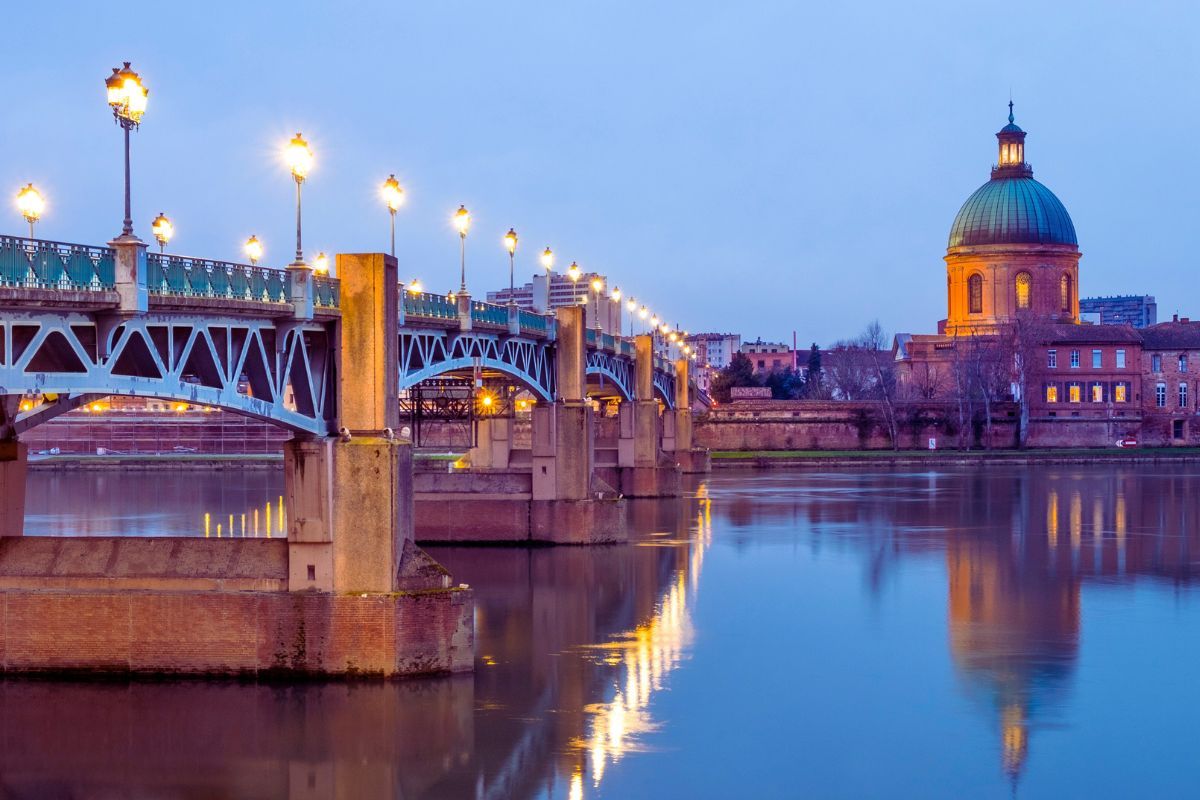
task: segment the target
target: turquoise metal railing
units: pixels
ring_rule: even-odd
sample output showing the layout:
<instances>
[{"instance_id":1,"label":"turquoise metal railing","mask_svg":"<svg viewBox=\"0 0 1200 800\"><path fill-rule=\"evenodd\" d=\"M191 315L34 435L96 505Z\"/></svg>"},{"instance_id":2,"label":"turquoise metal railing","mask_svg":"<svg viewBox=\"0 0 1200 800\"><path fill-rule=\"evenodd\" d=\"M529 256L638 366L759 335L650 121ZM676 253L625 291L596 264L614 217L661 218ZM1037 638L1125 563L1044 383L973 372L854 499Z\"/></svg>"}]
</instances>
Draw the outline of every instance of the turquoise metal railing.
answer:
<instances>
[{"instance_id":1,"label":"turquoise metal railing","mask_svg":"<svg viewBox=\"0 0 1200 800\"><path fill-rule=\"evenodd\" d=\"M607 350L614 352L616 351L617 341L615 337L609 334L603 334L601 338L601 348Z\"/></svg>"},{"instance_id":2,"label":"turquoise metal railing","mask_svg":"<svg viewBox=\"0 0 1200 800\"><path fill-rule=\"evenodd\" d=\"M290 303L286 274L283 270L202 259L150 253L147 257L147 284L149 293L153 295L244 300L272 303Z\"/></svg>"},{"instance_id":3,"label":"turquoise metal railing","mask_svg":"<svg viewBox=\"0 0 1200 800\"><path fill-rule=\"evenodd\" d=\"M16 286L30 288L62 289L99 291L113 289L115 285L115 252L108 248L6 236L0 236L0 286Z\"/></svg>"},{"instance_id":4,"label":"turquoise metal railing","mask_svg":"<svg viewBox=\"0 0 1200 800\"><path fill-rule=\"evenodd\" d=\"M506 306L492 304L484 302L473 301L471 315L473 324L478 323L498 327L506 327L508 323L508 311Z\"/></svg>"},{"instance_id":5,"label":"turquoise metal railing","mask_svg":"<svg viewBox=\"0 0 1200 800\"><path fill-rule=\"evenodd\" d=\"M519 313L519 325L521 331L543 336L547 335L549 324L549 317L527 310L521 310Z\"/></svg>"},{"instance_id":6,"label":"turquoise metal railing","mask_svg":"<svg viewBox=\"0 0 1200 800\"><path fill-rule=\"evenodd\" d=\"M326 275L313 275L314 306L324 308L336 308L340 306L340 280Z\"/></svg>"},{"instance_id":7,"label":"turquoise metal railing","mask_svg":"<svg viewBox=\"0 0 1200 800\"><path fill-rule=\"evenodd\" d=\"M406 318L410 317L439 320L454 320L458 318L457 306L447 296L427 293L414 293L403 290L403 299Z\"/></svg>"}]
</instances>

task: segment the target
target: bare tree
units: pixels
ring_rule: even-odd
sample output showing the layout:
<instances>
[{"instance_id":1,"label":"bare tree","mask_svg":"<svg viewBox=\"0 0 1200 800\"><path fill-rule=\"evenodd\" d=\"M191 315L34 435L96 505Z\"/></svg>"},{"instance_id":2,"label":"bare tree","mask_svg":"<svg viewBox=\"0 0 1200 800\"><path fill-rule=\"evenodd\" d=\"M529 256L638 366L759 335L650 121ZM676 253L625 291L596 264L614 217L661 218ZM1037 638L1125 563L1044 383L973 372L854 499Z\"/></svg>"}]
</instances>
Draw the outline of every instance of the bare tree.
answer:
<instances>
[{"instance_id":1,"label":"bare tree","mask_svg":"<svg viewBox=\"0 0 1200 800\"><path fill-rule=\"evenodd\" d=\"M858 347L873 373L871 383L872 392L882 405L892 447L894 450L898 449L898 434L896 414L896 401L897 385L894 358L881 325L877 319L868 324L856 341Z\"/></svg>"}]
</instances>

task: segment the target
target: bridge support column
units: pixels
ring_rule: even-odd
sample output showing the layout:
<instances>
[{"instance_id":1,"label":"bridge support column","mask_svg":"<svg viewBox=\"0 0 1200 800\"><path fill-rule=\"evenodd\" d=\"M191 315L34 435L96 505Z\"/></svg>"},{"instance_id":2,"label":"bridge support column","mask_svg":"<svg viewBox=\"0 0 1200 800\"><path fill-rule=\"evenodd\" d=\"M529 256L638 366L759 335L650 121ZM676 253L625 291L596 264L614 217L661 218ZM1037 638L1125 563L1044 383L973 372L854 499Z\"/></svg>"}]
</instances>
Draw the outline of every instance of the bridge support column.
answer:
<instances>
[{"instance_id":1,"label":"bridge support column","mask_svg":"<svg viewBox=\"0 0 1200 800\"><path fill-rule=\"evenodd\" d=\"M442 570L431 570L433 585L413 584L408 562L434 564L413 545L413 487L411 442L395 438L398 421L398 300L396 259L382 254L337 255L337 267L341 280L341 320L337 354L339 438L291 440L285 447L285 491L289 508L289 587L294 590L385 593L407 588L449 588L449 576Z\"/></svg>"},{"instance_id":2,"label":"bridge support column","mask_svg":"<svg viewBox=\"0 0 1200 800\"><path fill-rule=\"evenodd\" d=\"M660 449L662 423L659 414L658 403L653 396L653 340L651 335L640 335L635 340L636 347L634 400L621 406L619 421L620 439L618 445L618 458L622 494L631 497L652 497L675 496L680 493L679 471L673 460L664 457Z\"/></svg>"},{"instance_id":3,"label":"bridge support column","mask_svg":"<svg viewBox=\"0 0 1200 800\"><path fill-rule=\"evenodd\" d=\"M624 541L626 536L624 505L608 487L597 484L593 477L594 455L592 408L586 397L586 333L583 307L558 308L556 352L558 398L553 404L536 406L533 412L531 534L533 540L579 544Z\"/></svg>"},{"instance_id":4,"label":"bridge support column","mask_svg":"<svg viewBox=\"0 0 1200 800\"><path fill-rule=\"evenodd\" d=\"M509 417L491 417L478 420L475 446L469 451L468 460L472 469L507 469L510 464L510 458L513 442L513 419Z\"/></svg>"},{"instance_id":5,"label":"bridge support column","mask_svg":"<svg viewBox=\"0 0 1200 800\"><path fill-rule=\"evenodd\" d=\"M710 456L706 449L694 447L693 434L693 421L690 400L690 361L684 357L675 361L675 410L664 417L664 442L663 449L673 456L683 474L706 473L710 471Z\"/></svg>"},{"instance_id":6,"label":"bridge support column","mask_svg":"<svg viewBox=\"0 0 1200 800\"><path fill-rule=\"evenodd\" d=\"M0 537L23 536L26 489L27 463L27 446L14 439L0 441Z\"/></svg>"}]
</instances>

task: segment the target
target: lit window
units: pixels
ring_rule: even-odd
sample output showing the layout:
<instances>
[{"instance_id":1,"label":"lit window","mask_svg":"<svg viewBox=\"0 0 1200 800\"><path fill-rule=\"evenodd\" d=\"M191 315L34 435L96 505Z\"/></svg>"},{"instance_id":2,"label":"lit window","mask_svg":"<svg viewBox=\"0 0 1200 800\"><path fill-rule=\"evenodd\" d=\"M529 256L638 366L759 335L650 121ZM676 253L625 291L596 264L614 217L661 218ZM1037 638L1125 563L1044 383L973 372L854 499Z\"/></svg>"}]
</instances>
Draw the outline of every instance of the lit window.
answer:
<instances>
[{"instance_id":1,"label":"lit window","mask_svg":"<svg viewBox=\"0 0 1200 800\"><path fill-rule=\"evenodd\" d=\"M1178 404L1180 408L1187 408L1188 404L1188 387L1187 383L1180 383L1178 387Z\"/></svg>"},{"instance_id":2,"label":"lit window","mask_svg":"<svg viewBox=\"0 0 1200 800\"><path fill-rule=\"evenodd\" d=\"M1119 349L1115 351L1116 368L1122 369L1126 367L1126 351L1123 349Z\"/></svg>"},{"instance_id":3,"label":"lit window","mask_svg":"<svg viewBox=\"0 0 1200 800\"><path fill-rule=\"evenodd\" d=\"M1166 403L1166 384L1161 382L1156 385L1155 403L1156 407L1161 408L1165 407Z\"/></svg>"},{"instance_id":4,"label":"lit window","mask_svg":"<svg viewBox=\"0 0 1200 800\"><path fill-rule=\"evenodd\" d=\"M1016 302L1017 308L1023 310L1031 308L1031 276L1026 272L1022 272L1017 275L1015 280Z\"/></svg>"},{"instance_id":5,"label":"lit window","mask_svg":"<svg viewBox=\"0 0 1200 800\"><path fill-rule=\"evenodd\" d=\"M1178 371L1182 373L1187 372L1188 367L1186 354L1182 354L1178 356Z\"/></svg>"},{"instance_id":6,"label":"lit window","mask_svg":"<svg viewBox=\"0 0 1200 800\"><path fill-rule=\"evenodd\" d=\"M1123 403L1127 401L1126 386L1124 383L1117 383L1114 388L1114 400L1118 403Z\"/></svg>"},{"instance_id":7,"label":"lit window","mask_svg":"<svg viewBox=\"0 0 1200 800\"><path fill-rule=\"evenodd\" d=\"M1060 281L1060 306L1062 312L1072 312L1072 280L1071 276L1067 274L1063 274Z\"/></svg>"},{"instance_id":8,"label":"lit window","mask_svg":"<svg viewBox=\"0 0 1200 800\"><path fill-rule=\"evenodd\" d=\"M1047 353L1048 368L1056 368L1057 364L1057 351L1054 349L1049 349Z\"/></svg>"},{"instance_id":9,"label":"lit window","mask_svg":"<svg viewBox=\"0 0 1200 800\"><path fill-rule=\"evenodd\" d=\"M1058 393L1056 385L1049 385L1046 389L1046 403L1058 403Z\"/></svg>"},{"instance_id":10,"label":"lit window","mask_svg":"<svg viewBox=\"0 0 1200 800\"><path fill-rule=\"evenodd\" d=\"M1162 363L1162 359L1161 354L1153 354L1152 357L1152 372L1158 373L1162 371L1161 365Z\"/></svg>"},{"instance_id":11,"label":"lit window","mask_svg":"<svg viewBox=\"0 0 1200 800\"><path fill-rule=\"evenodd\" d=\"M1092 403L1101 403L1104 401L1103 396L1103 386L1099 383L1094 383L1092 386Z\"/></svg>"},{"instance_id":12,"label":"lit window","mask_svg":"<svg viewBox=\"0 0 1200 800\"><path fill-rule=\"evenodd\" d=\"M1069 387L1069 403L1081 403L1081 386L1078 384L1071 384Z\"/></svg>"},{"instance_id":13,"label":"lit window","mask_svg":"<svg viewBox=\"0 0 1200 800\"><path fill-rule=\"evenodd\" d=\"M968 312L975 314L982 313L983 309L982 295L983 283L983 279L981 275L977 273L970 276L968 280Z\"/></svg>"},{"instance_id":14,"label":"lit window","mask_svg":"<svg viewBox=\"0 0 1200 800\"><path fill-rule=\"evenodd\" d=\"M1102 365L1102 351L1098 349L1092 349L1092 369L1100 369Z\"/></svg>"},{"instance_id":15,"label":"lit window","mask_svg":"<svg viewBox=\"0 0 1200 800\"><path fill-rule=\"evenodd\" d=\"M1074 349L1070 351L1070 368L1079 368L1080 364L1080 351Z\"/></svg>"}]
</instances>

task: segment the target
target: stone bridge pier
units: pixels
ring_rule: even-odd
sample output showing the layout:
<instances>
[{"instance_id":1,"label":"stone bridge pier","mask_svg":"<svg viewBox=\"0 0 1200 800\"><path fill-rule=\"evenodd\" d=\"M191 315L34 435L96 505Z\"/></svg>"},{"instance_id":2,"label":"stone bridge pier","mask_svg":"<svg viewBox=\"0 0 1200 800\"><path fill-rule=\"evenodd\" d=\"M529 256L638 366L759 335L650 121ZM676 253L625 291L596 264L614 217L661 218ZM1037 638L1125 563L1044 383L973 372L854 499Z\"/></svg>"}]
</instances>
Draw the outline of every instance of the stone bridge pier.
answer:
<instances>
[{"instance_id":1,"label":"stone bridge pier","mask_svg":"<svg viewBox=\"0 0 1200 800\"><path fill-rule=\"evenodd\" d=\"M0 672L360 676L391 677L470 670L473 666L473 596L466 586L455 586L449 573L413 544L412 444L396 437L398 417L396 261L382 254L337 255L342 291L341 316L323 322L336 344L330 392L337 393L335 436L296 438L285 446L285 486L289 526L287 539L167 537L23 537L22 533L25 486L25 449L15 437L11 406L0 408ZM280 328L296 323L282 317L273 323Z\"/></svg>"},{"instance_id":2,"label":"stone bridge pier","mask_svg":"<svg viewBox=\"0 0 1200 800\"><path fill-rule=\"evenodd\" d=\"M424 541L519 541L565 544L594 544L627 540L624 505L615 489L595 475L592 408L586 394L586 333L583 307L569 307L556 310L556 397L553 403L538 404L532 411L530 451L513 449L513 419L505 417L479 419L475 447L469 452L470 469L451 472L417 472L417 539Z\"/></svg>"}]
</instances>

